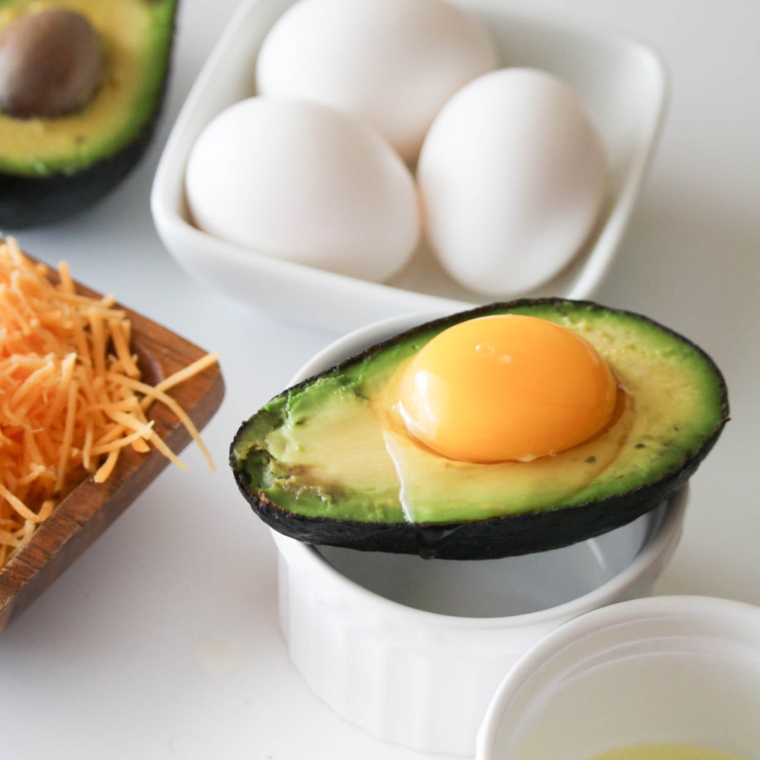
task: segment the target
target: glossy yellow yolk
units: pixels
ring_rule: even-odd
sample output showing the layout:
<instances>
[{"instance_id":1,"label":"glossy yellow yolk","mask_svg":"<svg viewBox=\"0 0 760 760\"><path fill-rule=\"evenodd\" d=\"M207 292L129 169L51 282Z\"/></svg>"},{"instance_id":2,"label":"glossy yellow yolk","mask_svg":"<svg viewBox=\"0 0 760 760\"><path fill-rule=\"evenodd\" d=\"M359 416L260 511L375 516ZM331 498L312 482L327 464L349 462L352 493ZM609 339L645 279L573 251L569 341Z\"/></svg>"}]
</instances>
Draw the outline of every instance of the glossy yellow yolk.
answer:
<instances>
[{"instance_id":1,"label":"glossy yellow yolk","mask_svg":"<svg viewBox=\"0 0 760 760\"><path fill-rule=\"evenodd\" d=\"M540 318L517 315L502 315L469 320L445 330L428 343L409 364L401 379L399 409L410 433L432 449L451 459L473 462L499 462L511 460L529 460L563 451L596 436L610 421L616 406L617 384L607 364L592 346L570 330Z\"/></svg>"}]
</instances>

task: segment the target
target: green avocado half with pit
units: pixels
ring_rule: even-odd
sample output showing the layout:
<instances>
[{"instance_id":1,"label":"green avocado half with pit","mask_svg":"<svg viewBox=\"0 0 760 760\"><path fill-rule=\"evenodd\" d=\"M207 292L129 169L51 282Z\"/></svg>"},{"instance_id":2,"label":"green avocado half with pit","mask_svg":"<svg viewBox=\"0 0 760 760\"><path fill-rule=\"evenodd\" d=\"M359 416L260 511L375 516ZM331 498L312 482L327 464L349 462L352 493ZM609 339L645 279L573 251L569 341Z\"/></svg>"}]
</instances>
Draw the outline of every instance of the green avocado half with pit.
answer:
<instances>
[{"instance_id":1,"label":"green avocado half with pit","mask_svg":"<svg viewBox=\"0 0 760 760\"><path fill-rule=\"evenodd\" d=\"M76 213L103 197L136 166L151 138L164 95L168 72L178 0L0 0L0 229L28 227L53 222Z\"/></svg>"},{"instance_id":2,"label":"green avocado half with pit","mask_svg":"<svg viewBox=\"0 0 760 760\"><path fill-rule=\"evenodd\" d=\"M715 443L728 418L727 390L721 372L703 351L678 334L642 316L585 302L540 298L491 305L432 322L403 333L279 394L241 426L231 446L230 462L238 486L257 514L276 531L308 543L454 559L489 559L553 549L585 540L630 522L655 507L686 482ZM572 330L592 344L612 368L626 393L607 429L582 445L532 461L479 464L449 460L417 443L385 413L395 404L399 373L420 349L446 328L469 319L498 314L519 314L543 318Z\"/></svg>"}]
</instances>

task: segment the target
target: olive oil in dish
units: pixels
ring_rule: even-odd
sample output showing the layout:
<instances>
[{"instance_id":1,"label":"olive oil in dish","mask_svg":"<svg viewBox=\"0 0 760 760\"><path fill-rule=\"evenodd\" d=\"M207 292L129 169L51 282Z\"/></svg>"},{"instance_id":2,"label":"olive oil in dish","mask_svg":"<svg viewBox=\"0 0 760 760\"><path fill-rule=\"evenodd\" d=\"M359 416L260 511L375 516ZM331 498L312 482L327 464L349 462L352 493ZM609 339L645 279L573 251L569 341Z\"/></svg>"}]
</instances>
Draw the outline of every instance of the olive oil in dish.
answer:
<instances>
[{"instance_id":1,"label":"olive oil in dish","mask_svg":"<svg viewBox=\"0 0 760 760\"><path fill-rule=\"evenodd\" d=\"M736 755L718 750L681 743L666 743L664 744L644 744L611 750L595 756L590 760L745 760Z\"/></svg>"}]
</instances>

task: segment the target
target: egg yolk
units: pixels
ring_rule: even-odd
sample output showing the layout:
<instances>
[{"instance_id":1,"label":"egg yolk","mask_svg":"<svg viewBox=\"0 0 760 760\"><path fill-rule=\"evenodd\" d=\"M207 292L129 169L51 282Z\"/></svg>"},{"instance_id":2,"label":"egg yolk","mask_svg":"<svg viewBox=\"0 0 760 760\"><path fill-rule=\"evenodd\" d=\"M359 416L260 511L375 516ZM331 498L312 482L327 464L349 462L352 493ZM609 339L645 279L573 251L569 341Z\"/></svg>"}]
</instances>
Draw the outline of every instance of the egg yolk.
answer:
<instances>
[{"instance_id":1,"label":"egg yolk","mask_svg":"<svg viewBox=\"0 0 760 760\"><path fill-rule=\"evenodd\" d=\"M499 315L469 320L445 330L428 343L404 370L400 383L399 410L410 433L433 450L451 459L480 463L520 460L527 461L566 450L595 436L609 423L617 402L617 383L607 364L590 344L568 329L539 318L517 315Z\"/></svg>"}]
</instances>

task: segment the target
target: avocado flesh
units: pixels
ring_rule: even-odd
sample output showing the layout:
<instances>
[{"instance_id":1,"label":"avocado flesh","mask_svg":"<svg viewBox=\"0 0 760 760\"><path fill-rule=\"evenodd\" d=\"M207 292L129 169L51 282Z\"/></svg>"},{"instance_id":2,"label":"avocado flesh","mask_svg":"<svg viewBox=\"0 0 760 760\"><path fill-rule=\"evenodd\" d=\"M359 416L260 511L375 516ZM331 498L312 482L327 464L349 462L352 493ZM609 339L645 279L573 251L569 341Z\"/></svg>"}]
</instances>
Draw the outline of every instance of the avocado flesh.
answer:
<instances>
[{"instance_id":1,"label":"avocado flesh","mask_svg":"<svg viewBox=\"0 0 760 760\"><path fill-rule=\"evenodd\" d=\"M680 336L640 316L584 303L546 299L493 305L412 330L276 397L240 429L231 449L231 463L242 491L266 521L289 535L309 541L368 549L415 552L429 544L421 527L451 533L436 549L437 556L464 558L504 556L566 545L624 524L651 509L689 477L714 442L728 417L724 380L708 356ZM399 375L410 358L440 331L458 322L480 316L505 313L524 314L547 319L579 333L599 351L618 376L623 391L614 420L603 434L573 449L533 461L480 464L453 461L435 454L411 438L393 412Z\"/></svg>"}]
</instances>

